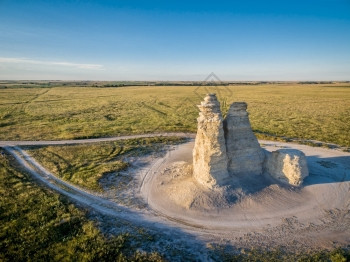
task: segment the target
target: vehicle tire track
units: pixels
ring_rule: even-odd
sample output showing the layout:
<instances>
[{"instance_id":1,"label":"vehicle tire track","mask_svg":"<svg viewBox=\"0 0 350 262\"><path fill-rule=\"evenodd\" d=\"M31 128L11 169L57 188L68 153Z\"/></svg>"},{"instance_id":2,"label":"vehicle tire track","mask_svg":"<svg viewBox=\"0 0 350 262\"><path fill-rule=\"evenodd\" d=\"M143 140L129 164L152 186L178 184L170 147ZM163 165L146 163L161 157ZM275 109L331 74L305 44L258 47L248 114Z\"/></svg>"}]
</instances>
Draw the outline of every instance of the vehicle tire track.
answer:
<instances>
[{"instance_id":1,"label":"vehicle tire track","mask_svg":"<svg viewBox=\"0 0 350 262\"><path fill-rule=\"evenodd\" d=\"M82 144L89 143L106 142L138 138L163 137L170 137L174 136L175 137L192 138L196 137L194 133L176 133L171 132L167 133L152 133L146 134L130 135L110 137L98 138L83 139L63 140L55 140L25 141L0 141L0 147L15 146L34 146L55 145L65 145Z\"/></svg>"},{"instance_id":2,"label":"vehicle tire track","mask_svg":"<svg viewBox=\"0 0 350 262\"><path fill-rule=\"evenodd\" d=\"M167 239L179 241L186 247L189 247L194 256L200 258L200 261L211 261L208 253L204 246L189 232L183 231L183 228L178 228L176 221L167 221L166 217L159 216L157 213L150 210L137 211L121 205L104 198L101 195L87 191L62 180L52 174L43 167L27 153L18 147L4 147L4 150L15 158L17 162L29 172L33 178L39 181L47 187L53 190L79 204L94 210L103 215L120 219L137 226L144 227L148 229L153 230L167 237Z\"/></svg>"}]
</instances>

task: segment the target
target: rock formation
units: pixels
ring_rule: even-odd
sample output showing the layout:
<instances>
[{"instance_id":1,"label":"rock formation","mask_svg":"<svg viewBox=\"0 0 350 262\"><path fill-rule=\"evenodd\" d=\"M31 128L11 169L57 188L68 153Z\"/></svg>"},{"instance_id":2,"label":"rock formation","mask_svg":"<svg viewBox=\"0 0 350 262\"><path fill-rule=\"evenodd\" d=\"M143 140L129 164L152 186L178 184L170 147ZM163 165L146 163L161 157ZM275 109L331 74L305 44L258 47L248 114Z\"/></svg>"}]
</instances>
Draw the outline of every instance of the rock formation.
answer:
<instances>
[{"instance_id":1,"label":"rock formation","mask_svg":"<svg viewBox=\"0 0 350 262\"><path fill-rule=\"evenodd\" d=\"M232 104L224 121L220 110L220 104L217 99L215 94L208 94L198 107L200 111L198 119L198 128L193 151L193 176L198 183L208 188L231 184L234 179L246 176L260 175L264 171L280 181L294 185L300 185L305 177L308 175L308 171L305 154L298 150L281 149L271 153L266 151L261 148L251 128L247 111L247 104L243 102L237 102Z\"/></svg>"},{"instance_id":2,"label":"rock formation","mask_svg":"<svg viewBox=\"0 0 350 262\"><path fill-rule=\"evenodd\" d=\"M193 154L193 175L197 182L198 182L206 187L211 188L216 185L223 185L229 177L227 169L227 161L226 148L223 127L223 120L220 108L220 104L217 99L215 94L208 94L198 107L199 107L200 111L198 119L198 127Z\"/></svg>"},{"instance_id":3,"label":"rock formation","mask_svg":"<svg viewBox=\"0 0 350 262\"><path fill-rule=\"evenodd\" d=\"M259 175L262 173L264 157L264 154L259 144L257 139L252 131L247 110L247 104L244 102L236 102L231 105L224 121L224 125L228 162L228 170L230 174L237 175Z\"/></svg>"},{"instance_id":4,"label":"rock formation","mask_svg":"<svg viewBox=\"0 0 350 262\"><path fill-rule=\"evenodd\" d=\"M270 152L266 152L265 169L271 176L277 179L282 182L291 184L292 185L298 186L302 183L304 178L308 175L308 169L305 154L299 150L289 149L281 149L276 151Z\"/></svg>"}]
</instances>

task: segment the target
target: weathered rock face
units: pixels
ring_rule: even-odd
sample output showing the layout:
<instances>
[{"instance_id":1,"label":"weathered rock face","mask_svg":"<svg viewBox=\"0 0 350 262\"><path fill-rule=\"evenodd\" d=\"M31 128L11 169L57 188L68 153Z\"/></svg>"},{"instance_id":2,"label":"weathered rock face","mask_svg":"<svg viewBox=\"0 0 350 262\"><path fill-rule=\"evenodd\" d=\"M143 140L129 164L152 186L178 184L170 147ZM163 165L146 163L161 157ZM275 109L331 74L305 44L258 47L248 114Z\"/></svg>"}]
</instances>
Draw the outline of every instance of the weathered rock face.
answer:
<instances>
[{"instance_id":1,"label":"weathered rock face","mask_svg":"<svg viewBox=\"0 0 350 262\"><path fill-rule=\"evenodd\" d=\"M247 104L244 102L235 102L230 107L224 122L224 126L228 160L228 170L230 174L237 175L259 175L262 173L264 157L264 154L259 144L257 139L252 131L247 110Z\"/></svg>"},{"instance_id":2,"label":"weathered rock face","mask_svg":"<svg viewBox=\"0 0 350 262\"><path fill-rule=\"evenodd\" d=\"M309 175L305 154L299 150L289 149L281 149L270 153L266 151L265 170L267 172L273 177L277 179L282 182L297 186L301 184L304 178Z\"/></svg>"},{"instance_id":3,"label":"weathered rock face","mask_svg":"<svg viewBox=\"0 0 350 262\"><path fill-rule=\"evenodd\" d=\"M198 106L200 110L198 121L198 128L193 151L193 175L197 182L208 188L211 188L216 185L223 185L229 177L227 169L227 160L225 140L223 128L223 118L220 109L220 105L215 94L208 94L202 103Z\"/></svg>"},{"instance_id":4,"label":"weathered rock face","mask_svg":"<svg viewBox=\"0 0 350 262\"><path fill-rule=\"evenodd\" d=\"M215 94L208 94L198 107L200 110L198 121L198 127L193 154L193 175L196 181L202 185L208 188L230 184L235 179L244 176L260 175L264 171L282 182L297 186L301 184L306 176L308 176L308 169L305 155L301 151L292 149L283 149L275 151L271 153L263 150L260 146L251 128L247 111L247 104L243 102L237 102L232 104L224 121L220 110L220 105Z\"/></svg>"}]
</instances>

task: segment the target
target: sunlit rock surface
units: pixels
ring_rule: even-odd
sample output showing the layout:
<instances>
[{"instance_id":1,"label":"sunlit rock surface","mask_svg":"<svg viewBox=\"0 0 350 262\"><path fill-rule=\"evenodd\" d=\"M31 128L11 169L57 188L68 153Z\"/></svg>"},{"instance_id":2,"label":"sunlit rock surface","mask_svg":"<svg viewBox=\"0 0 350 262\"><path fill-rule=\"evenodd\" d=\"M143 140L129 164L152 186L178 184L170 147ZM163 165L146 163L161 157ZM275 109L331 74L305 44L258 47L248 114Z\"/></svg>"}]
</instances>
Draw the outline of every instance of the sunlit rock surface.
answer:
<instances>
[{"instance_id":1,"label":"sunlit rock surface","mask_svg":"<svg viewBox=\"0 0 350 262\"><path fill-rule=\"evenodd\" d=\"M281 149L276 151L270 152L266 152L265 169L271 176L277 179L282 182L292 184L290 185L298 186L302 184L304 178L308 176L309 173L307 165L306 158L304 153L298 150L292 149Z\"/></svg>"},{"instance_id":2,"label":"sunlit rock surface","mask_svg":"<svg viewBox=\"0 0 350 262\"><path fill-rule=\"evenodd\" d=\"M247 104L244 102L235 102L230 107L224 122L225 134L227 151L228 161L228 170L230 174L237 175L260 175L262 172L264 158L264 154L259 144L257 139L252 131L247 110Z\"/></svg>"},{"instance_id":3,"label":"sunlit rock surface","mask_svg":"<svg viewBox=\"0 0 350 262\"><path fill-rule=\"evenodd\" d=\"M200 111L198 119L198 128L193 151L193 175L197 182L206 187L211 188L216 185L223 185L229 177L227 169L227 161L226 148L223 127L223 120L220 108L220 104L217 99L215 94L208 94L198 107L199 107Z\"/></svg>"},{"instance_id":4,"label":"sunlit rock surface","mask_svg":"<svg viewBox=\"0 0 350 262\"><path fill-rule=\"evenodd\" d=\"M220 108L220 104L215 94L208 94L198 107L200 111L198 119L198 126L193 153L193 176L198 183L208 188L232 184L233 181L245 177L251 177L255 175L261 175L264 171L276 179L282 182L297 186L301 184L306 176L308 176L308 169L305 155L300 150L281 149L271 153L263 150L260 145L251 128L247 110L247 104L244 102L236 102L231 104L224 122Z\"/></svg>"}]
</instances>

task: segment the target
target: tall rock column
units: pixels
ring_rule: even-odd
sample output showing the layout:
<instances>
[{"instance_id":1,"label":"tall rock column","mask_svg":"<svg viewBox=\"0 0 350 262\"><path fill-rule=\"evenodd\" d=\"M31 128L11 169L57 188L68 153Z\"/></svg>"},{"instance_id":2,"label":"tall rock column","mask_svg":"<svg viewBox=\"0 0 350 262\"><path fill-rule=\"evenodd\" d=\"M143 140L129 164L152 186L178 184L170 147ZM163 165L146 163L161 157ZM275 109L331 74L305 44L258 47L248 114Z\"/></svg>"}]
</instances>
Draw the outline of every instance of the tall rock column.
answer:
<instances>
[{"instance_id":1,"label":"tall rock column","mask_svg":"<svg viewBox=\"0 0 350 262\"><path fill-rule=\"evenodd\" d=\"M198 107L199 107L200 111L198 119L198 128L193 151L193 175L197 182L208 188L211 188L216 185L223 185L229 177L227 169L227 158L222 115L220 109L220 104L217 99L215 94L208 94Z\"/></svg>"},{"instance_id":2,"label":"tall rock column","mask_svg":"<svg viewBox=\"0 0 350 262\"><path fill-rule=\"evenodd\" d=\"M262 173L263 169L264 154L259 144L257 139L252 131L247 110L247 104L244 102L235 102L230 107L224 122L225 135L226 141L228 161L228 170L230 174L237 175L258 175Z\"/></svg>"}]
</instances>

